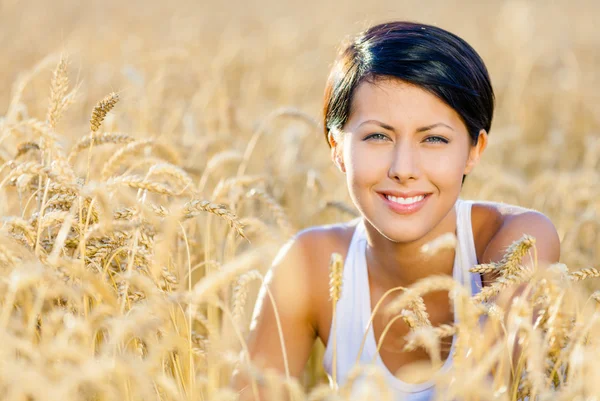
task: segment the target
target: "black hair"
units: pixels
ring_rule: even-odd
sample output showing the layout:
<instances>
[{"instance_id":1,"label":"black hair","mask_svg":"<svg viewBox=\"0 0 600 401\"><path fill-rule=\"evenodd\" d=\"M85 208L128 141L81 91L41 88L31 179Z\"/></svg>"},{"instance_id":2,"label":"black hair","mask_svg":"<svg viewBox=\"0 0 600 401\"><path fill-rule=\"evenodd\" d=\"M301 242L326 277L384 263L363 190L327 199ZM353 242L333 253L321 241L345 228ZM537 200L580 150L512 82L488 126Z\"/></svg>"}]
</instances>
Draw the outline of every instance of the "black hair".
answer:
<instances>
[{"instance_id":1,"label":"black hair","mask_svg":"<svg viewBox=\"0 0 600 401\"><path fill-rule=\"evenodd\" d=\"M395 78L417 86L432 93L456 111L463 121L471 138L471 143L476 145L481 128L489 133L494 109L494 95L487 69L482 59L470 45L459 37L441 28L419 23L396 21L374 26L361 33L342 49L332 67L325 90L323 110L325 137L332 130L341 130L347 121L351 110L352 98L357 86L365 80L370 81L385 78Z\"/></svg>"}]
</instances>

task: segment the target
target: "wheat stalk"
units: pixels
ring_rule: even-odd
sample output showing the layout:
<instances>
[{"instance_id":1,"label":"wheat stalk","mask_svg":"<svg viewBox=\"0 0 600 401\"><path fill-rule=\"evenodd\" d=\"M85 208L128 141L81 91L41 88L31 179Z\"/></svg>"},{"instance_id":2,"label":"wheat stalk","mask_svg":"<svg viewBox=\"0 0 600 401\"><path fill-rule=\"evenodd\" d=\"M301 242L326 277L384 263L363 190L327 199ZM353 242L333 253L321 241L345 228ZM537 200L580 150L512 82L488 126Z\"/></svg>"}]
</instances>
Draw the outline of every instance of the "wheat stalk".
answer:
<instances>
[{"instance_id":1,"label":"wheat stalk","mask_svg":"<svg viewBox=\"0 0 600 401\"><path fill-rule=\"evenodd\" d=\"M332 330L330 334L330 338L332 335L333 347L333 363L332 372L334 389L337 389L337 352L336 311L337 303L341 297L343 280L343 257L338 253L333 253L331 256L329 266L329 274L330 280L329 285L330 301L332 301Z\"/></svg>"},{"instance_id":2,"label":"wheat stalk","mask_svg":"<svg viewBox=\"0 0 600 401\"><path fill-rule=\"evenodd\" d=\"M503 276L506 277L516 274L523 269L521 263L522 259L535 245L536 239L529 235L523 235L521 238L511 244L508 248L504 256L500 262L498 262Z\"/></svg>"},{"instance_id":3,"label":"wheat stalk","mask_svg":"<svg viewBox=\"0 0 600 401\"><path fill-rule=\"evenodd\" d=\"M176 183L182 187L181 191L189 191L193 193L197 192L194 185L192 178L181 168L177 166L173 165L169 163L159 163L151 166L148 171L145 178L147 180L154 175L165 175L174 179Z\"/></svg>"},{"instance_id":4,"label":"wheat stalk","mask_svg":"<svg viewBox=\"0 0 600 401\"><path fill-rule=\"evenodd\" d=\"M493 297L499 294L503 290L511 286L523 283L525 282L533 276L533 271L529 270L530 271L521 271L511 275L500 277L491 285L483 288L479 293L473 296L473 301L477 303L480 302L489 301Z\"/></svg>"},{"instance_id":5,"label":"wheat stalk","mask_svg":"<svg viewBox=\"0 0 600 401\"><path fill-rule=\"evenodd\" d=\"M106 96L105 98L98 102L93 111L90 120L90 129L92 133L96 132L100 127L106 116L114 107L119 100L119 95L113 92Z\"/></svg>"},{"instance_id":6,"label":"wheat stalk","mask_svg":"<svg viewBox=\"0 0 600 401\"><path fill-rule=\"evenodd\" d=\"M232 150L229 150L218 153L210 158L200 178L198 187L199 191L203 191L205 188L209 178L212 172L219 168L228 163L234 163L238 162L242 160L242 155L238 151Z\"/></svg>"},{"instance_id":7,"label":"wheat stalk","mask_svg":"<svg viewBox=\"0 0 600 401\"><path fill-rule=\"evenodd\" d=\"M77 86L72 92L67 93L69 85L68 72L68 58L62 55L54 71L51 84L50 102L47 113L47 121L50 128L55 129L58 122L61 118L64 111L69 105L73 103L75 95L78 89Z\"/></svg>"},{"instance_id":8,"label":"wheat stalk","mask_svg":"<svg viewBox=\"0 0 600 401\"><path fill-rule=\"evenodd\" d=\"M248 297L248 286L250 282L254 280L258 280L262 281L263 277L258 270L252 270L252 271L242 274L238 280L234 290L232 313L235 322L239 324L242 318L244 310Z\"/></svg>"},{"instance_id":9,"label":"wheat stalk","mask_svg":"<svg viewBox=\"0 0 600 401\"><path fill-rule=\"evenodd\" d=\"M569 273L569 278L573 281L580 281L584 280L588 278L593 278L600 277L600 272L598 269L591 267L587 267L589 268L584 268L574 272Z\"/></svg>"},{"instance_id":10,"label":"wheat stalk","mask_svg":"<svg viewBox=\"0 0 600 401\"><path fill-rule=\"evenodd\" d=\"M260 252L258 250L254 250L245 254L241 257L233 261L222 267L221 271L208 276L197 283L193 288L191 294L191 303L197 305L203 302L208 302L210 298L216 295L219 290L232 281L232 279L250 270L260 256Z\"/></svg>"},{"instance_id":11,"label":"wheat stalk","mask_svg":"<svg viewBox=\"0 0 600 401\"><path fill-rule=\"evenodd\" d=\"M385 313L388 317L399 313L411 303L417 296L421 296L427 293L435 291L449 291L450 295L452 295L453 291L460 291L462 289L453 277L444 275L433 275L420 280L407 289L405 292L390 302L385 309Z\"/></svg>"},{"instance_id":12,"label":"wheat stalk","mask_svg":"<svg viewBox=\"0 0 600 401\"><path fill-rule=\"evenodd\" d=\"M457 329L455 325L451 324L444 324L432 328L434 335L439 339L446 337L455 335L457 333ZM406 337L407 341L402 350L408 352L413 351L419 347L423 346L419 335L414 332L416 331L410 331ZM427 327L424 328L427 329Z\"/></svg>"},{"instance_id":13,"label":"wheat stalk","mask_svg":"<svg viewBox=\"0 0 600 401\"><path fill-rule=\"evenodd\" d=\"M264 191L256 188L254 188L245 194L247 198L257 198L264 202L267 206L269 210L275 217L275 219L280 228L284 231L285 235L290 236L296 231L289 221L285 212L282 206L270 195Z\"/></svg>"},{"instance_id":14,"label":"wheat stalk","mask_svg":"<svg viewBox=\"0 0 600 401\"><path fill-rule=\"evenodd\" d=\"M184 205L182 213L182 218L187 219L195 217L201 212L207 212L216 215L229 223L230 227L234 229L242 238L246 238L243 231L243 228L236 215L231 212L223 205L211 203L210 201L202 200L192 200Z\"/></svg>"},{"instance_id":15,"label":"wheat stalk","mask_svg":"<svg viewBox=\"0 0 600 401\"><path fill-rule=\"evenodd\" d=\"M487 263L485 264L480 264L476 265L469 269L470 272L475 273L488 273L498 271L501 269L501 265L497 263Z\"/></svg>"},{"instance_id":16,"label":"wheat stalk","mask_svg":"<svg viewBox=\"0 0 600 401\"><path fill-rule=\"evenodd\" d=\"M29 141L27 142L23 142L18 144L17 147L17 152L15 156L15 160L16 159L32 150L40 150L40 147L38 143Z\"/></svg>"},{"instance_id":17,"label":"wheat stalk","mask_svg":"<svg viewBox=\"0 0 600 401\"><path fill-rule=\"evenodd\" d=\"M152 139L145 139L143 140L138 140L130 143L116 151L105 163L102 168L101 173L101 180L107 180L111 176L125 159L127 157L131 154L133 154L149 145L153 145L156 141Z\"/></svg>"},{"instance_id":18,"label":"wheat stalk","mask_svg":"<svg viewBox=\"0 0 600 401\"><path fill-rule=\"evenodd\" d=\"M6 225L12 233L16 232L22 234L24 239L26 240L26 244L33 249L36 239L35 231L31 225L28 222L21 218L15 217L11 217L6 221ZM15 239L19 239L18 237Z\"/></svg>"},{"instance_id":19,"label":"wheat stalk","mask_svg":"<svg viewBox=\"0 0 600 401\"><path fill-rule=\"evenodd\" d=\"M181 192L176 192L169 186L162 184L154 182L149 182L144 178L140 176L136 175L131 175L127 176L123 176L112 178L108 181L108 186L125 185L131 188L145 190L159 194L174 196L181 195Z\"/></svg>"},{"instance_id":20,"label":"wheat stalk","mask_svg":"<svg viewBox=\"0 0 600 401\"><path fill-rule=\"evenodd\" d=\"M111 143L114 144L125 144L133 142L134 138L126 134L120 133L103 133L93 132L88 135L80 139L73 147L71 151L68 156L68 162L71 163L78 153L84 150L90 148L93 144L94 146L98 145Z\"/></svg>"},{"instance_id":21,"label":"wheat stalk","mask_svg":"<svg viewBox=\"0 0 600 401\"><path fill-rule=\"evenodd\" d=\"M450 249L455 249L457 245L457 239L455 233L446 233L424 245L420 248L420 252L424 254L429 257L434 255L443 250Z\"/></svg>"}]
</instances>

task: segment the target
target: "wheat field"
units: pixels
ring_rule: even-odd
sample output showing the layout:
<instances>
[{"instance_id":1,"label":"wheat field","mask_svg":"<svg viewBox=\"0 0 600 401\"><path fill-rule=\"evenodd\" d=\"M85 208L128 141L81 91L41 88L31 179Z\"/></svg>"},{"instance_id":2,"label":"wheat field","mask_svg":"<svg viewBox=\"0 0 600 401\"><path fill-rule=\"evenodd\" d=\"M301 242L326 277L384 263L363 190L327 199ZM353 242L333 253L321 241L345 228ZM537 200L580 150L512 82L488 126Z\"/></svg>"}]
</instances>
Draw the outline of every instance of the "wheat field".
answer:
<instances>
[{"instance_id":1,"label":"wheat field","mask_svg":"<svg viewBox=\"0 0 600 401\"><path fill-rule=\"evenodd\" d=\"M252 377L252 390L264 389L263 399L323 400L392 399L379 371L372 366L357 366L349 383L338 389L329 385L320 366L323 346L317 343L301 380L257 368L249 361L245 341L257 292L278 249L299 230L310 226L346 221L357 216L341 176L332 163L322 133L320 110L326 76L341 40L371 25L390 19L408 19L437 25L461 35L481 54L489 69L498 101L488 149L463 189L462 198L512 203L540 210L553 220L561 239L561 262L538 275L522 266L521 259L535 253L535 240L525 237L512 245L501 264L474 266L478 271L497 271L500 278L489 290L473 300L456 283L437 277L416 284L412 291L396 298L389 313L402 314L411 327L409 347L425 347L435 361L437 337L458 334L454 368L438 377L440 400L598 400L598 286L600 250L600 75L600 38L595 27L600 5L593 1L437 1L321 2L307 0L298 4L267 0L232 3L182 1L169 4L158 2L0 0L0 43L4 51L0 71L0 354L0 397L9 400L237 400L238 394L229 386L234 368ZM513 304L505 324L506 340L487 350L479 346L478 315L500 322L503 311L487 300L508 285L527 282L530 296ZM462 312L459 326L431 327L421 307L422 295L440 289L457 293ZM502 386L499 372L492 387L483 371L502 362L509 346L517 342L523 348L515 383ZM368 378L353 389L351 382L362 375ZM343 267L332 262L332 278ZM533 323L534 309L541 313Z\"/></svg>"}]
</instances>

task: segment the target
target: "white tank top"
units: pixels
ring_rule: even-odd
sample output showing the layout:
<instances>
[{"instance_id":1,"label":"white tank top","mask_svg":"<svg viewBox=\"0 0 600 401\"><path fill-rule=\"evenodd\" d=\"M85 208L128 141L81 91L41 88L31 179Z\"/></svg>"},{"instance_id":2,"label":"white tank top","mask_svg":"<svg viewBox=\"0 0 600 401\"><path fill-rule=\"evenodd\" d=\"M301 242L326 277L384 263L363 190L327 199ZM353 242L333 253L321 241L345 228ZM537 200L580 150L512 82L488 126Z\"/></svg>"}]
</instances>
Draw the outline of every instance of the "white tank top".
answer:
<instances>
[{"instance_id":1,"label":"white tank top","mask_svg":"<svg viewBox=\"0 0 600 401\"><path fill-rule=\"evenodd\" d=\"M331 376L332 372L333 350L331 338L335 334L337 338L337 381L339 385L343 384L355 363L365 331L369 323L371 312L370 292L365 252L367 243L364 222L361 218L355 229L344 264L342 293L336 307L336 334L332 331L325 351L323 363L326 372ZM480 274L468 272L470 268L478 263L474 243L471 220L471 210L472 202L458 199L455 205L457 220L457 244L453 269L453 278L471 288L472 294L478 293L482 286ZM432 380L417 384L407 383L397 378L387 368L378 353L375 362L384 373L396 401L428 401L434 398L434 385ZM360 360L361 365L371 363L376 352L376 343L372 325L371 324ZM452 362L455 338L453 337L450 353L443 365L442 370L448 369ZM456 309L453 320L457 321Z\"/></svg>"}]
</instances>

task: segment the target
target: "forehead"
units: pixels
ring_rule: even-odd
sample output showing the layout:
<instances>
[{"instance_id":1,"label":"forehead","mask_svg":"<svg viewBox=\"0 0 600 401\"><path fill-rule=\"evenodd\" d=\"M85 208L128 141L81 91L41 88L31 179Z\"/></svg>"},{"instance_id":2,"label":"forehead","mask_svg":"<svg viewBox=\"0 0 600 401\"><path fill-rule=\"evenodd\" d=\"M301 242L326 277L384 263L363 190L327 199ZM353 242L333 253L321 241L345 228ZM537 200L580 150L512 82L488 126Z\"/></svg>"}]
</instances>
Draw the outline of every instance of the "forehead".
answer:
<instances>
[{"instance_id":1,"label":"forehead","mask_svg":"<svg viewBox=\"0 0 600 401\"><path fill-rule=\"evenodd\" d=\"M359 84L354 92L347 124L358 123L370 119L376 119L387 123L393 126L402 126L413 123L417 124L433 122L443 122L458 129L466 129L458 113L435 95L415 85L396 79L364 80Z\"/></svg>"}]
</instances>

